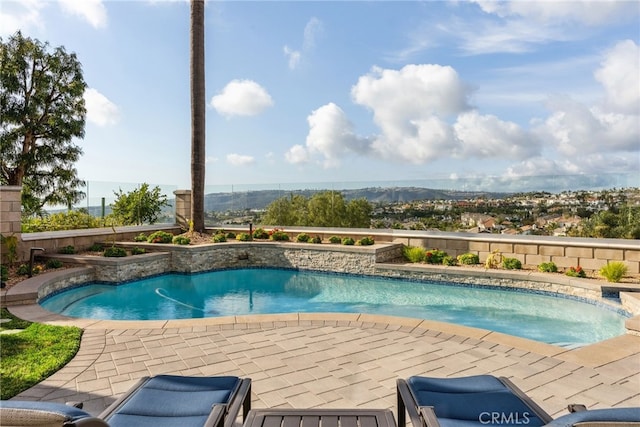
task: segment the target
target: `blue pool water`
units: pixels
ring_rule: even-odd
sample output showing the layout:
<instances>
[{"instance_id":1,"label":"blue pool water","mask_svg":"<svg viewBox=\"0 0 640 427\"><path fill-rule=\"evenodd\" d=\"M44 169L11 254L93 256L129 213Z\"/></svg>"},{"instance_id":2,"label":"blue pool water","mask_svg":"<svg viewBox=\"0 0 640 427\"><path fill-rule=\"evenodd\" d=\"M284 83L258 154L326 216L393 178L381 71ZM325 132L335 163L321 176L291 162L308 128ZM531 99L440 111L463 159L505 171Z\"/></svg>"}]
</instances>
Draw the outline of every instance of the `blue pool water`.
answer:
<instances>
[{"instance_id":1,"label":"blue pool water","mask_svg":"<svg viewBox=\"0 0 640 427\"><path fill-rule=\"evenodd\" d=\"M192 275L168 274L120 285L90 284L59 293L40 302L46 310L72 317L99 319L139 320L196 318L237 315L302 312L331 312L380 314L434 320L482 328L558 345L577 346L599 341L623 334L625 316L614 310L577 300L529 292L380 278L278 269L243 269L239 270L224 270Z\"/></svg>"}]
</instances>

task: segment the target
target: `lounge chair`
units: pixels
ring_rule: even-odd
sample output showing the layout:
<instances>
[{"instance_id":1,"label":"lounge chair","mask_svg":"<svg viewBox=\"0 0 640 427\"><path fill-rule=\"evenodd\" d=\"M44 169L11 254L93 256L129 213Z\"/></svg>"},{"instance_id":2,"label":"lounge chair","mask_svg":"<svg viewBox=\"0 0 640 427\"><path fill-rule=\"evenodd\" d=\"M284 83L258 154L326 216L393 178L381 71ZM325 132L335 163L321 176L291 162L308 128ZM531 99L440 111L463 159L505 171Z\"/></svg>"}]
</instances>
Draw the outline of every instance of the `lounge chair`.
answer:
<instances>
[{"instance_id":1,"label":"lounge chair","mask_svg":"<svg viewBox=\"0 0 640 427\"><path fill-rule=\"evenodd\" d=\"M244 420L251 408L251 379L231 376L197 377L166 375L160 375L152 377L144 377L126 393L101 413L100 417L108 422L111 427L192 427L232 427L242 407Z\"/></svg>"},{"instance_id":2,"label":"lounge chair","mask_svg":"<svg viewBox=\"0 0 640 427\"><path fill-rule=\"evenodd\" d=\"M78 407L52 402L6 400L0 402L0 426L76 427L232 427L241 409L244 421L251 407L251 379L231 376L197 377L165 375L151 377L144 377L96 418Z\"/></svg>"},{"instance_id":3,"label":"lounge chair","mask_svg":"<svg viewBox=\"0 0 640 427\"><path fill-rule=\"evenodd\" d=\"M397 416L399 427L406 427L406 414L408 414L413 427L489 427L494 426L505 427L509 426L532 427L569 427L575 425L583 426L595 422L602 426L634 425L640 427L640 408L618 408L586 411L582 405L573 405L572 408L578 412L559 417L555 420L508 379L489 375L480 375L457 378L436 378L415 376L397 380L398 411Z\"/></svg>"},{"instance_id":4,"label":"lounge chair","mask_svg":"<svg viewBox=\"0 0 640 427\"><path fill-rule=\"evenodd\" d=\"M95 417L75 406L61 403L33 401L7 400L2 400L0 403L0 425L16 427L20 426L41 427L109 427L105 421Z\"/></svg>"}]
</instances>

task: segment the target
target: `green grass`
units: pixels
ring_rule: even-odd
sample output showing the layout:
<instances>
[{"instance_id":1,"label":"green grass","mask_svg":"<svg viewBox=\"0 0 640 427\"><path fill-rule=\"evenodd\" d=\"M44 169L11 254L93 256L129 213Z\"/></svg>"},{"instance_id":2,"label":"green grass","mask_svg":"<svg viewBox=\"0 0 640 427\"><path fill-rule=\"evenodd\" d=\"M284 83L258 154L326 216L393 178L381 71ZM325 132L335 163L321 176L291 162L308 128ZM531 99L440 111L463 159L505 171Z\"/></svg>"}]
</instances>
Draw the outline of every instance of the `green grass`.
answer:
<instances>
[{"instance_id":1,"label":"green grass","mask_svg":"<svg viewBox=\"0 0 640 427\"><path fill-rule=\"evenodd\" d=\"M53 326L28 322L17 318L9 313L6 309L2 309L1 315L3 319L10 318L10 322L0 324L0 329L25 329L20 332L0 335L0 399L8 399L40 382L61 368L73 358L79 349L82 330L76 327Z\"/></svg>"}]
</instances>

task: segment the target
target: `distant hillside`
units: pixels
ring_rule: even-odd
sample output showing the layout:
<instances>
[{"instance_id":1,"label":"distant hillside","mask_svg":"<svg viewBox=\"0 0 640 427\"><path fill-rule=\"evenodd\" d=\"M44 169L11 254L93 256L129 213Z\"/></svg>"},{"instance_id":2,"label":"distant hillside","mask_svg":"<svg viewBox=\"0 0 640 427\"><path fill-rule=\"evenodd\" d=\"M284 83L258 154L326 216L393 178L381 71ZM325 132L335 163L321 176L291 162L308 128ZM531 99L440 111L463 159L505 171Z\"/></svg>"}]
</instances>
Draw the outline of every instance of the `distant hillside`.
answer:
<instances>
[{"instance_id":1,"label":"distant hillside","mask_svg":"<svg viewBox=\"0 0 640 427\"><path fill-rule=\"evenodd\" d=\"M414 187L373 187L360 189L339 190L347 200L363 198L372 203L408 202L418 200L461 200L481 197L492 198L504 198L508 193L498 193L438 190ZM212 193L205 195L205 211L216 211L221 212L248 209L264 209L276 199L294 194L310 198L316 193L324 190L304 190L294 191L272 190L253 191L229 193Z\"/></svg>"}]
</instances>

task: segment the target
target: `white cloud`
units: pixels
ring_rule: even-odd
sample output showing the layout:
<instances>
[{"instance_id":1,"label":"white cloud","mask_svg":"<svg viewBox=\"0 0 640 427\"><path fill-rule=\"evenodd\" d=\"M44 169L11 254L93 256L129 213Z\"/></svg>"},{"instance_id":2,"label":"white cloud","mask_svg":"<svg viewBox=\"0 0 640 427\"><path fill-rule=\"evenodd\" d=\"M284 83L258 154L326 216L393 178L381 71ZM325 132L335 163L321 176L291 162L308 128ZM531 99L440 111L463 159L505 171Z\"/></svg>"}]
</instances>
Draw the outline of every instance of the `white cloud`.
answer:
<instances>
[{"instance_id":1,"label":"white cloud","mask_svg":"<svg viewBox=\"0 0 640 427\"><path fill-rule=\"evenodd\" d=\"M461 113L454 125L455 134L460 143L458 157L466 158L470 157L489 158L525 159L539 153L540 147L538 140L515 123L503 121L492 115L481 115L476 111Z\"/></svg>"},{"instance_id":2,"label":"white cloud","mask_svg":"<svg viewBox=\"0 0 640 427\"><path fill-rule=\"evenodd\" d=\"M95 28L104 28L107 24L107 12L102 0L58 0L63 11L70 14L79 16L84 19Z\"/></svg>"},{"instance_id":3,"label":"white cloud","mask_svg":"<svg viewBox=\"0 0 640 427\"><path fill-rule=\"evenodd\" d=\"M312 17L305 26L303 37L302 50L296 50L286 45L284 46L283 51L288 60L288 65L291 70L295 69L300 65L303 55L305 55L315 47L316 41L324 31L322 21L314 17Z\"/></svg>"},{"instance_id":4,"label":"white cloud","mask_svg":"<svg viewBox=\"0 0 640 427\"><path fill-rule=\"evenodd\" d=\"M301 53L292 49L287 46L286 45L283 49L283 50L285 54L288 58L288 65L290 69L295 69L299 65L301 58Z\"/></svg>"},{"instance_id":5,"label":"white cloud","mask_svg":"<svg viewBox=\"0 0 640 427\"><path fill-rule=\"evenodd\" d=\"M606 105L614 111L622 113L636 114L640 114L640 48L633 40L626 40L618 43L611 50L607 52L601 66L595 73L595 77L603 86L606 92Z\"/></svg>"},{"instance_id":6,"label":"white cloud","mask_svg":"<svg viewBox=\"0 0 640 427\"><path fill-rule=\"evenodd\" d=\"M633 1L576 0L570 1L544 0L530 1L517 1L473 0L484 12L504 18L513 17L519 17L546 23L550 21L563 22L571 21L591 25L606 25L639 12L637 6Z\"/></svg>"},{"instance_id":7,"label":"white cloud","mask_svg":"<svg viewBox=\"0 0 640 427\"><path fill-rule=\"evenodd\" d=\"M369 150L369 141L365 138L358 137L353 130L353 126L342 109L334 103L329 103L312 112L307 118L310 129L306 139L306 148L310 154L320 153L324 158L324 166L328 168L338 166L342 157L350 153L354 153L366 154ZM300 150L294 147L294 153L290 151L291 155L297 154L299 156L303 155Z\"/></svg>"},{"instance_id":8,"label":"white cloud","mask_svg":"<svg viewBox=\"0 0 640 427\"><path fill-rule=\"evenodd\" d=\"M251 156L243 155L232 153L233 154L228 154L226 157L227 163L228 163L234 166L244 166L249 165L255 163L255 159Z\"/></svg>"},{"instance_id":9,"label":"white cloud","mask_svg":"<svg viewBox=\"0 0 640 427\"><path fill-rule=\"evenodd\" d=\"M43 28L43 21L40 11L47 4L39 0L23 0L21 1L3 2L0 8L0 36L11 35L20 30L27 32L33 28Z\"/></svg>"},{"instance_id":10,"label":"white cloud","mask_svg":"<svg viewBox=\"0 0 640 427\"><path fill-rule=\"evenodd\" d=\"M308 163L310 160L310 155L308 150L304 146L297 144L292 147L285 153L285 157L286 161L292 164L299 164Z\"/></svg>"},{"instance_id":11,"label":"white cloud","mask_svg":"<svg viewBox=\"0 0 640 427\"><path fill-rule=\"evenodd\" d=\"M95 89L91 88L87 88L84 94L85 105L87 110L87 120L101 127L114 124L119 121L120 115L118 107L105 96Z\"/></svg>"},{"instance_id":12,"label":"white cloud","mask_svg":"<svg viewBox=\"0 0 640 427\"><path fill-rule=\"evenodd\" d=\"M260 114L267 108L273 106L273 100L266 90L257 83L251 80L233 80L227 84L219 95L214 96L211 100L211 105L219 113L227 117L236 116L252 116Z\"/></svg>"}]
</instances>

